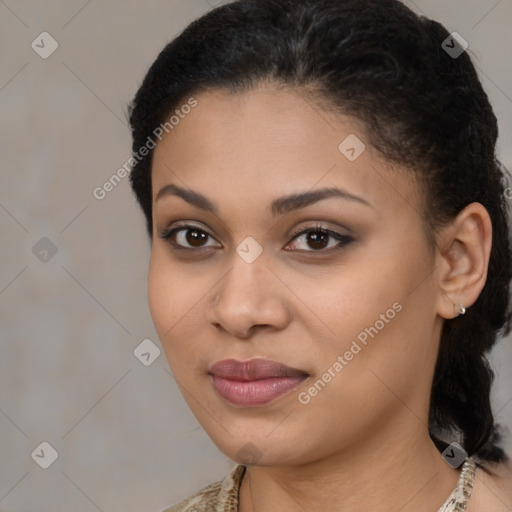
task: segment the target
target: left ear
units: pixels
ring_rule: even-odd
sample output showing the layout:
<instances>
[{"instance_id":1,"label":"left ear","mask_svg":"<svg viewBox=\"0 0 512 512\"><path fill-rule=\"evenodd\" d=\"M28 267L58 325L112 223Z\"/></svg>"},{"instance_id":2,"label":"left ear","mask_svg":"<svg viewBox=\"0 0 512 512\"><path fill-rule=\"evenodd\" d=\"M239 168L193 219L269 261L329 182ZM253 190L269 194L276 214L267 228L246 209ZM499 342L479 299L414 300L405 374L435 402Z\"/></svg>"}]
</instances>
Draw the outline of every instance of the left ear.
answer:
<instances>
[{"instance_id":1,"label":"left ear","mask_svg":"<svg viewBox=\"0 0 512 512\"><path fill-rule=\"evenodd\" d=\"M492 241L492 225L488 212L482 204L474 202L468 205L438 234L436 253L438 282L440 289L437 311L441 317L448 319L458 316L459 304L466 308L470 306L476 301L484 286L486 281Z\"/></svg>"}]
</instances>

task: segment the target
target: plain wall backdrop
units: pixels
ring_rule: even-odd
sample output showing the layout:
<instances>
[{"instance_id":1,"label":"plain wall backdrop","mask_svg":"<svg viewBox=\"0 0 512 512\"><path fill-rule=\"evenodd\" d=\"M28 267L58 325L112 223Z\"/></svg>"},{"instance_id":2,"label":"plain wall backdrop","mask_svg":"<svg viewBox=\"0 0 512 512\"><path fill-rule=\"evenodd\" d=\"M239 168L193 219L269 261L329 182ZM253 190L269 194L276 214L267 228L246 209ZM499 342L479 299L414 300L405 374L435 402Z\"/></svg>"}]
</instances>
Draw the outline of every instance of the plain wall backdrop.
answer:
<instances>
[{"instance_id":1,"label":"plain wall backdrop","mask_svg":"<svg viewBox=\"0 0 512 512\"><path fill-rule=\"evenodd\" d=\"M143 218L126 177L100 201L92 195L131 157L131 142L125 110L159 51L191 21L212 8L216 2L203 0L100 1L96 0L0 0L0 151L1 173L0 200L0 314L1 336L0 379L0 511L23 512L70 510L77 512L157 512L207 484L223 477L235 464L218 451L188 409L170 373L163 352L146 367L133 352L145 338L161 348L148 311L146 281L150 250ZM512 75L510 58L512 2L505 0L417 0L406 4L461 34L467 42L500 123L499 155L509 170L512 166ZM492 400L498 421L512 427L512 343L506 338L491 353L497 376ZM511 433L506 446L512 455Z\"/></svg>"}]
</instances>

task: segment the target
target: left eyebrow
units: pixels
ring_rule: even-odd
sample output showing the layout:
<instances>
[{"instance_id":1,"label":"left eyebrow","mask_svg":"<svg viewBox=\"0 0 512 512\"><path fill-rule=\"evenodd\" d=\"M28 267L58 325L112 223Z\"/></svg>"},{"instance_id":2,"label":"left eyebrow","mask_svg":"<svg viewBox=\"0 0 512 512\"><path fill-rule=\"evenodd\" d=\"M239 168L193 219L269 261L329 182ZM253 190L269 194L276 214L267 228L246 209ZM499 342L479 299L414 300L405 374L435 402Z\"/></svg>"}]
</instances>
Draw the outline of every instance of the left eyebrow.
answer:
<instances>
[{"instance_id":1,"label":"left eyebrow","mask_svg":"<svg viewBox=\"0 0 512 512\"><path fill-rule=\"evenodd\" d=\"M273 200L270 208L273 216L282 215L286 213L306 207L319 201L334 197L356 202L371 207L372 205L360 197L338 188L325 188L318 190L292 194ZM165 196L173 195L181 198L190 204L202 210L218 214L218 206L209 200L206 196L194 191L181 188L173 184L168 184L161 188L155 198L155 202Z\"/></svg>"},{"instance_id":2,"label":"left eyebrow","mask_svg":"<svg viewBox=\"0 0 512 512\"><path fill-rule=\"evenodd\" d=\"M317 190L294 194L274 200L271 204L271 210L273 215L282 215L291 211L306 207L319 201L333 197L339 198L360 203L370 207L372 207L369 203L360 197L338 188L326 188Z\"/></svg>"}]
</instances>

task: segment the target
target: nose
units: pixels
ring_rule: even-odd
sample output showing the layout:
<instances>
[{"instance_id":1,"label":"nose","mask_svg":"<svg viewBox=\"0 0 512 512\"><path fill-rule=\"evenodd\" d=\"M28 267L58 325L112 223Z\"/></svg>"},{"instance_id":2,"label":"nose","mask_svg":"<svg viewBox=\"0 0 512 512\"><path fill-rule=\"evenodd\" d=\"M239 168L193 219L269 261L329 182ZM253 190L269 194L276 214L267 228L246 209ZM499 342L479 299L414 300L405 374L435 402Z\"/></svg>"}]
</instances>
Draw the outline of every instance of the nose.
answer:
<instances>
[{"instance_id":1,"label":"nose","mask_svg":"<svg viewBox=\"0 0 512 512\"><path fill-rule=\"evenodd\" d=\"M208 320L215 328L223 330L236 337L246 339L251 337L258 327L278 330L286 327L290 320L290 313L287 304L286 288L267 265L265 259L262 255L249 264L235 253L232 267L221 281L208 311Z\"/></svg>"}]
</instances>

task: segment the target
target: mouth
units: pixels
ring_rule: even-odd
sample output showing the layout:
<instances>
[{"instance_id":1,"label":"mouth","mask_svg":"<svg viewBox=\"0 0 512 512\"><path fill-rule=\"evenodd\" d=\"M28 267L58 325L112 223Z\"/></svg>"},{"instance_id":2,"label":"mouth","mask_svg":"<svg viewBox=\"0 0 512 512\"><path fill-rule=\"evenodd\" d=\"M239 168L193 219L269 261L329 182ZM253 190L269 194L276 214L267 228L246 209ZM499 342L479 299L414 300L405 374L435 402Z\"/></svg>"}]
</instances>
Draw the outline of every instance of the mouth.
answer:
<instances>
[{"instance_id":1,"label":"mouth","mask_svg":"<svg viewBox=\"0 0 512 512\"><path fill-rule=\"evenodd\" d=\"M263 359L255 359L247 361L239 361L232 359L216 362L210 369L209 374L214 388L220 396L233 405L241 407L251 407L264 405L284 395L297 387L310 375L305 371L287 366L277 362Z\"/></svg>"}]
</instances>

